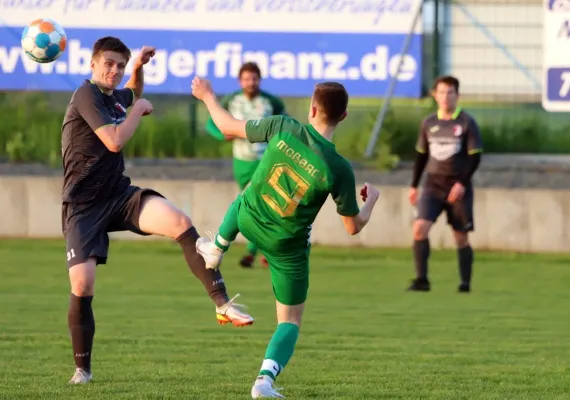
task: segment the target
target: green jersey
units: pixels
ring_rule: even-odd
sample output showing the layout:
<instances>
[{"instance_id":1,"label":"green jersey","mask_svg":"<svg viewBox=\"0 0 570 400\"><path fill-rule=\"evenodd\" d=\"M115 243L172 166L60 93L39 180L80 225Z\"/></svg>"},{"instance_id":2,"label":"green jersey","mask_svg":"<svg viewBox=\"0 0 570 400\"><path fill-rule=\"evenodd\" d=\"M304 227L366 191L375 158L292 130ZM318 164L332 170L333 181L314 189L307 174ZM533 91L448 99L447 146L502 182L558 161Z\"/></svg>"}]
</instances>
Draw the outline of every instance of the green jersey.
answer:
<instances>
[{"instance_id":1,"label":"green jersey","mask_svg":"<svg viewBox=\"0 0 570 400\"><path fill-rule=\"evenodd\" d=\"M343 216L354 216L360 213L356 198L355 178L353 170L348 161L337 153L334 144L325 139L310 125L304 125L287 116L275 116L256 120L249 120L246 125L246 132L249 143L268 143L267 149L252 179L251 184L243 193L241 201L241 211L246 211L267 235L273 249L285 249L298 246L306 246L310 236L311 226L330 193L337 206L337 213Z\"/></svg>"},{"instance_id":2,"label":"green jersey","mask_svg":"<svg viewBox=\"0 0 570 400\"><path fill-rule=\"evenodd\" d=\"M242 89L222 98L220 102L223 107L235 118L241 120L259 119L274 115L279 115L284 114L285 107L281 100L267 93L262 91L251 100L244 94ZM249 161L257 161L262 157L267 145L266 143L251 143L244 139L235 139L233 142L233 156L236 160ZM219 139L223 139L223 136L210 117L207 123L206 130L213 136Z\"/></svg>"}]
</instances>

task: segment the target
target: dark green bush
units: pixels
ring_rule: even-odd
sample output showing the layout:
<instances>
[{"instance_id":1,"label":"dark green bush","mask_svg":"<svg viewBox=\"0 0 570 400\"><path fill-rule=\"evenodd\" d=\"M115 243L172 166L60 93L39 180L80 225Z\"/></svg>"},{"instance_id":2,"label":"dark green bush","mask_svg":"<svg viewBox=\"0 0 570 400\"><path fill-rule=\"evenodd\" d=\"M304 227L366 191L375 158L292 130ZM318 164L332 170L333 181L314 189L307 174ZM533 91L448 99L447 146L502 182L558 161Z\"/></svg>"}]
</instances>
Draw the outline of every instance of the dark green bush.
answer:
<instances>
[{"instance_id":1,"label":"dark green bush","mask_svg":"<svg viewBox=\"0 0 570 400\"><path fill-rule=\"evenodd\" d=\"M61 128L64 108L61 103L56 105L44 94L10 93L0 96L0 157L16 162L36 162L57 165L61 162ZM419 123L430 111L430 105L400 106L396 105L387 113L372 160L364 160L363 156L381 103L377 101L373 104L357 104L351 107L347 120L340 125L334 140L340 153L354 161L360 161L371 167L380 169L389 168L399 160L413 158ZM145 117L136 133L124 150L126 157L167 158L231 158L231 143L215 140L205 133L203 129L207 115L202 106L196 112L198 121L193 126L198 128L192 131L187 101L183 99L178 103L167 104L162 113ZM523 153L570 153L570 137L564 133L565 125L554 126L535 112L528 112L522 109L506 117L496 118L481 118L480 125L486 152ZM305 122L307 102L299 100L287 111L300 120Z\"/></svg>"},{"instance_id":2,"label":"dark green bush","mask_svg":"<svg viewBox=\"0 0 570 400\"><path fill-rule=\"evenodd\" d=\"M0 103L0 156L7 157L10 161L19 162L35 161L50 164L58 163L61 153L61 145L60 132L64 113L53 110L45 97L40 94L23 96L18 94L11 94L4 97Z\"/></svg>"}]
</instances>

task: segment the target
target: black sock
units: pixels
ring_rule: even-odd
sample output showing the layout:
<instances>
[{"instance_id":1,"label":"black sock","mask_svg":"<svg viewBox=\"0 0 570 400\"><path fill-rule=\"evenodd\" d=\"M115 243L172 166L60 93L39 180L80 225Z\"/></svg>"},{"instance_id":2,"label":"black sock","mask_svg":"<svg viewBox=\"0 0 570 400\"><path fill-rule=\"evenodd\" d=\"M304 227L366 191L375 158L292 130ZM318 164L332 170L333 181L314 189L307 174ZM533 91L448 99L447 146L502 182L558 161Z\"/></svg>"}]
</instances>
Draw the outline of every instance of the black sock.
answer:
<instances>
[{"instance_id":1,"label":"black sock","mask_svg":"<svg viewBox=\"0 0 570 400\"><path fill-rule=\"evenodd\" d=\"M422 240L415 240L413 246L414 262L415 260L416 277L419 279L423 279L427 280L428 268L428 260L430 253L430 248L429 239Z\"/></svg>"},{"instance_id":2,"label":"black sock","mask_svg":"<svg viewBox=\"0 0 570 400\"><path fill-rule=\"evenodd\" d=\"M196 241L200 236L195 228L191 227L177 238L176 240L180 245L183 251L185 259L192 273L201 281L207 292L217 306L221 306L229 301L221 271L206 268L204 259L197 253L196 247Z\"/></svg>"},{"instance_id":3,"label":"black sock","mask_svg":"<svg viewBox=\"0 0 570 400\"><path fill-rule=\"evenodd\" d=\"M95 332L95 322L92 309L92 304L93 296L78 297L71 293L70 304L68 314L68 325L70 330L75 363L77 367L89 372L91 371L91 360L93 340Z\"/></svg>"},{"instance_id":4,"label":"black sock","mask_svg":"<svg viewBox=\"0 0 570 400\"><path fill-rule=\"evenodd\" d=\"M473 255L473 251L470 245L466 247L460 248L458 250L458 255L459 271L462 284L470 284L472 275Z\"/></svg>"}]
</instances>

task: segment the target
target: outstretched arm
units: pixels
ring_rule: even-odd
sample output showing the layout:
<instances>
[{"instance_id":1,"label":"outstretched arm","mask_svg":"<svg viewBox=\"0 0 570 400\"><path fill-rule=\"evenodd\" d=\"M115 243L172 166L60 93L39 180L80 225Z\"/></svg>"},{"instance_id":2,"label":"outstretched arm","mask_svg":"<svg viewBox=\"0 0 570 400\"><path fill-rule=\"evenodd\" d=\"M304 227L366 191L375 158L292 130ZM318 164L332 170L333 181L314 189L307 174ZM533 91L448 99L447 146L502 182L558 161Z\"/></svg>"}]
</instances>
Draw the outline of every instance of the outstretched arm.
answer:
<instances>
[{"instance_id":1,"label":"outstretched arm","mask_svg":"<svg viewBox=\"0 0 570 400\"><path fill-rule=\"evenodd\" d=\"M239 138L246 139L246 121L236 119L226 110L222 106L218 101L212 89L209 81L196 77L192 80L192 94L198 99L203 101L215 125L227 139Z\"/></svg>"}]
</instances>

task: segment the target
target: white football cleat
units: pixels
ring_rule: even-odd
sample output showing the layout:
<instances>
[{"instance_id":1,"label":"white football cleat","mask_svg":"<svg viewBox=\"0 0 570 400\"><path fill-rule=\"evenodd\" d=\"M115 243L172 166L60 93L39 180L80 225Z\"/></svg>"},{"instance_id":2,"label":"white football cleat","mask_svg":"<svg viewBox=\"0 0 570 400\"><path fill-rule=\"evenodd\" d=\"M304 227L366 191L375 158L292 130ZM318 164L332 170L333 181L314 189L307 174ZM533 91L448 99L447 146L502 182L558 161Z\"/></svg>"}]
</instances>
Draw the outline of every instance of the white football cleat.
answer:
<instances>
[{"instance_id":1,"label":"white football cleat","mask_svg":"<svg viewBox=\"0 0 570 400\"><path fill-rule=\"evenodd\" d=\"M275 388L270 380L266 380L262 378L258 378L255 383L251 390L251 395L253 399L262 398L286 398L277 391L283 388Z\"/></svg>"},{"instance_id":2,"label":"white football cleat","mask_svg":"<svg viewBox=\"0 0 570 400\"><path fill-rule=\"evenodd\" d=\"M92 379L92 374L80 368L76 368L76 370L69 382L69 384L85 384L89 383Z\"/></svg>"},{"instance_id":3,"label":"white football cleat","mask_svg":"<svg viewBox=\"0 0 570 400\"><path fill-rule=\"evenodd\" d=\"M254 318L239 309L240 307L244 307L246 306L234 303L234 300L240 295L238 294L229 301L221 307L216 307L216 311L218 323L223 325L224 324L231 323L237 327L241 327L251 325L254 323Z\"/></svg>"},{"instance_id":4,"label":"white football cleat","mask_svg":"<svg viewBox=\"0 0 570 400\"><path fill-rule=\"evenodd\" d=\"M196 242L196 247L197 251L203 258L208 269L218 269L221 263L224 253L224 251L217 246L215 244L213 239L205 237L200 237Z\"/></svg>"}]
</instances>

